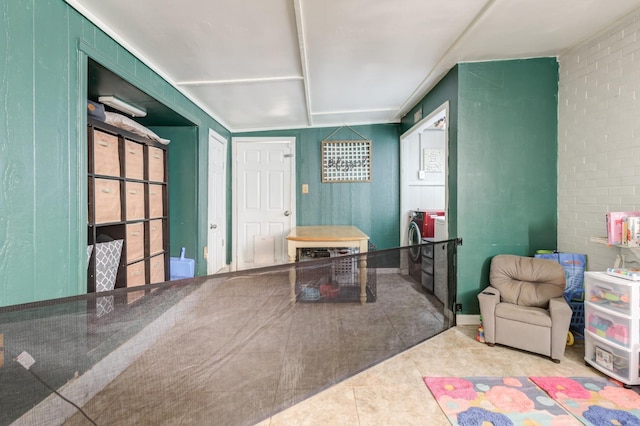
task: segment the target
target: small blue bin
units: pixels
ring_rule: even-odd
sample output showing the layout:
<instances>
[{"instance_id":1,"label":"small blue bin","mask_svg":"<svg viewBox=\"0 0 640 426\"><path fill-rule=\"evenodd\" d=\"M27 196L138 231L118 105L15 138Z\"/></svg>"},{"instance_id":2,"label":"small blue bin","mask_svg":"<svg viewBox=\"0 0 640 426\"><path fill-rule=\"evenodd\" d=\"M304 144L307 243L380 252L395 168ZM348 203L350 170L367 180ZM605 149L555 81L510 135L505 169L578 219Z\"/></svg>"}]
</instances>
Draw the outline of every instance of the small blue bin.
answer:
<instances>
[{"instance_id":1,"label":"small blue bin","mask_svg":"<svg viewBox=\"0 0 640 426\"><path fill-rule=\"evenodd\" d=\"M584 302L580 301L570 301L569 304L572 310L572 315L570 325L570 330L580 335L584 334L585 323L584 308Z\"/></svg>"},{"instance_id":2,"label":"small blue bin","mask_svg":"<svg viewBox=\"0 0 640 426\"><path fill-rule=\"evenodd\" d=\"M186 258L185 257L186 248L182 246L179 258L171 257L170 260L170 280L177 280L189 278L193 278L195 270L195 260Z\"/></svg>"}]
</instances>

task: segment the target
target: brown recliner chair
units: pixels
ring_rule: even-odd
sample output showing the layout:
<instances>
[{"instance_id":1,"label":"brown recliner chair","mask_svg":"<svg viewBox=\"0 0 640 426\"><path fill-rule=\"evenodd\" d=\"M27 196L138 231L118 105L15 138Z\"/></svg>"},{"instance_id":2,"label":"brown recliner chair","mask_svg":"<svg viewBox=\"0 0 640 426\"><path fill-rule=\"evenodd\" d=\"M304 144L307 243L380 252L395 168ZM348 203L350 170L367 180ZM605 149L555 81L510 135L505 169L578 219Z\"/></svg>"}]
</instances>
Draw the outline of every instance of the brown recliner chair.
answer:
<instances>
[{"instance_id":1,"label":"brown recliner chair","mask_svg":"<svg viewBox=\"0 0 640 426\"><path fill-rule=\"evenodd\" d=\"M497 255L491 261L489 286L478 295L486 344L492 346L496 343L548 356L558 364L564 353L571 320L572 310L563 296L565 285L565 273L563 268L557 261L512 255Z\"/></svg>"}]
</instances>

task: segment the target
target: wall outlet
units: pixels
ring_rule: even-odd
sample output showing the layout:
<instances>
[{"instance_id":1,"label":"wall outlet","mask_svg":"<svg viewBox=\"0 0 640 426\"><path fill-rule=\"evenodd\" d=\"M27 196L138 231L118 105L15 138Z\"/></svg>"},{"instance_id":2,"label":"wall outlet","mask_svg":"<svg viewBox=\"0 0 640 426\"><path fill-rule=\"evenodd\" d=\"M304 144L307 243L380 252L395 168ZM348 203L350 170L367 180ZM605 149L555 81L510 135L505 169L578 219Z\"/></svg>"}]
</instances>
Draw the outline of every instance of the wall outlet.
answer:
<instances>
[{"instance_id":1,"label":"wall outlet","mask_svg":"<svg viewBox=\"0 0 640 426\"><path fill-rule=\"evenodd\" d=\"M307 184L302 184L302 194L308 194L309 192L309 185Z\"/></svg>"}]
</instances>

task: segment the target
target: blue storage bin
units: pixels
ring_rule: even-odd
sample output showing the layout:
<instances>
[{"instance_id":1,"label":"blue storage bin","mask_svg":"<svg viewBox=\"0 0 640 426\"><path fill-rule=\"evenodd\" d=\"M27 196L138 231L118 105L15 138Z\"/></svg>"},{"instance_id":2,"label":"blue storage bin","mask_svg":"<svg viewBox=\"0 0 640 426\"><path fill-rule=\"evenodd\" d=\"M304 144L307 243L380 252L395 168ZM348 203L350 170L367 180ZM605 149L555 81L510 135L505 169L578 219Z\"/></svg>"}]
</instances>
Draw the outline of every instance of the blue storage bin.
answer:
<instances>
[{"instance_id":1,"label":"blue storage bin","mask_svg":"<svg viewBox=\"0 0 640 426\"><path fill-rule=\"evenodd\" d=\"M171 257L170 260L170 280L178 280L188 278L193 278L195 271L195 260L186 258L185 257L186 248L182 246L180 256L179 258Z\"/></svg>"},{"instance_id":2,"label":"blue storage bin","mask_svg":"<svg viewBox=\"0 0 640 426\"><path fill-rule=\"evenodd\" d=\"M573 301L568 303L572 310L572 315L570 325L570 329L578 334L583 335L585 326L584 307L584 302L577 301Z\"/></svg>"}]
</instances>

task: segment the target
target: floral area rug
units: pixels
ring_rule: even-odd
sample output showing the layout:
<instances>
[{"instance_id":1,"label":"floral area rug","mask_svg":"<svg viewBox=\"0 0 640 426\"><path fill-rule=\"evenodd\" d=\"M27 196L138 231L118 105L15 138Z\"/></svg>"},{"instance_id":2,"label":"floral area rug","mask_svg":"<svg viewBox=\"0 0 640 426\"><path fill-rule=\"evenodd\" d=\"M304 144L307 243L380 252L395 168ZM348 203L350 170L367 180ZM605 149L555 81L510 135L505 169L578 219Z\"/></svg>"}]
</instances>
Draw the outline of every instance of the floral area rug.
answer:
<instances>
[{"instance_id":1,"label":"floral area rug","mask_svg":"<svg viewBox=\"0 0 640 426\"><path fill-rule=\"evenodd\" d=\"M496 426L515 425L540 426L544 425L553 426L580 425L581 423L568 413L547 394L526 377L469 377L465 378L445 377L424 377L424 381L427 386L452 424L463 426L492 425Z\"/></svg>"},{"instance_id":2,"label":"floral area rug","mask_svg":"<svg viewBox=\"0 0 640 426\"><path fill-rule=\"evenodd\" d=\"M635 425L640 426L640 395L633 390L625 388L607 378L595 377L529 377L534 382L565 409L586 425Z\"/></svg>"}]
</instances>

